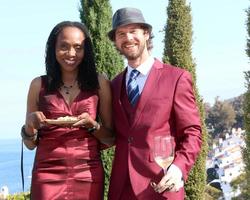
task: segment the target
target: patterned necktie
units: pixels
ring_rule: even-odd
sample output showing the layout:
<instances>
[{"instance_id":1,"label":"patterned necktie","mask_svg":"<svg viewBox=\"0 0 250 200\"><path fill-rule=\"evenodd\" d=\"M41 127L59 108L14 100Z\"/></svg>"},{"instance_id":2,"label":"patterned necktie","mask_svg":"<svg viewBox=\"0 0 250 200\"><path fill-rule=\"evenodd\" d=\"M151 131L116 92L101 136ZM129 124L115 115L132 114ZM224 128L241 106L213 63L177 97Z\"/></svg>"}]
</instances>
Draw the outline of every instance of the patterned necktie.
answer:
<instances>
[{"instance_id":1,"label":"patterned necktie","mask_svg":"<svg viewBox=\"0 0 250 200\"><path fill-rule=\"evenodd\" d=\"M135 105L139 98L139 87L136 81L137 76L141 73L135 69L131 71L130 76L129 78L127 87L128 97L131 104L133 106Z\"/></svg>"}]
</instances>

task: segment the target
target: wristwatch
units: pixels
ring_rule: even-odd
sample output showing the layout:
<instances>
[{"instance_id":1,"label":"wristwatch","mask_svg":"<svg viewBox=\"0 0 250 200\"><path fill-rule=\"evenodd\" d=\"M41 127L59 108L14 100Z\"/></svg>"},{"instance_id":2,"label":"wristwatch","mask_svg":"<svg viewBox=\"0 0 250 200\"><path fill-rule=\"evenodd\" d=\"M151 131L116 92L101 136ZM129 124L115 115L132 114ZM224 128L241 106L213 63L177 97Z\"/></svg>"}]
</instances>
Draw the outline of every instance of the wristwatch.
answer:
<instances>
[{"instance_id":1,"label":"wristwatch","mask_svg":"<svg viewBox=\"0 0 250 200\"><path fill-rule=\"evenodd\" d=\"M92 127L87 129L87 132L91 133L91 134L97 130L101 129L100 128L100 124L97 122L95 123L97 124Z\"/></svg>"}]
</instances>

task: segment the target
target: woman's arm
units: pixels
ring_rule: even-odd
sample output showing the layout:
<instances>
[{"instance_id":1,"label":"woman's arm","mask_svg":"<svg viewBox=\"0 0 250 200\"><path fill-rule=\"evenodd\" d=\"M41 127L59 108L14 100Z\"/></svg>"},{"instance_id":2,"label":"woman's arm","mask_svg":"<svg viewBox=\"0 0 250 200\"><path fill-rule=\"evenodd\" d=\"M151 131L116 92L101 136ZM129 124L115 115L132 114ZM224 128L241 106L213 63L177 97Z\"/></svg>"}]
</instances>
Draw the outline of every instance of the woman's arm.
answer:
<instances>
[{"instance_id":1,"label":"woman's arm","mask_svg":"<svg viewBox=\"0 0 250 200\"><path fill-rule=\"evenodd\" d=\"M22 130L22 134L24 143L28 149L35 149L37 140L36 136L37 132L45 118L45 117L42 112L38 112L39 93L41 86L41 79L42 78L38 77L34 79L33 79L30 85L30 86L27 99L27 104L26 119L24 128Z\"/></svg>"},{"instance_id":2,"label":"woman's arm","mask_svg":"<svg viewBox=\"0 0 250 200\"><path fill-rule=\"evenodd\" d=\"M103 143L109 145L113 145L114 143L114 139L115 139L113 130L112 113L112 98L110 82L102 73L98 76L100 88L98 92L100 101L99 102L99 116L101 120L101 125L99 131L93 132L95 136L96 137Z\"/></svg>"}]
</instances>

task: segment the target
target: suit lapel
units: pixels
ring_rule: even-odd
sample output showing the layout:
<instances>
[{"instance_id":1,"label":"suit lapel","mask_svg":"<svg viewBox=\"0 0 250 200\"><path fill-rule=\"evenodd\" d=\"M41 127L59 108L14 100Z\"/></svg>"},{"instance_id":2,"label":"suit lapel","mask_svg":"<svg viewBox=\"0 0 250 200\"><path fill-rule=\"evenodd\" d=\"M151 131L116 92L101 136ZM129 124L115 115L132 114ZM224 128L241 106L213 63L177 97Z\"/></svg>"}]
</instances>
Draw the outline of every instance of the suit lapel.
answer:
<instances>
[{"instance_id":1,"label":"suit lapel","mask_svg":"<svg viewBox=\"0 0 250 200\"><path fill-rule=\"evenodd\" d=\"M122 104L121 97L122 95L121 94L123 86L123 82L124 82L127 70L124 70L120 75L118 79L117 84L115 87L119 89L116 90L115 96L116 94L115 98L117 99L118 103L118 108L117 112L121 114L119 115L122 115L122 119L123 117L125 122L128 127L130 126L129 123L128 119L125 112L124 108Z\"/></svg>"},{"instance_id":2,"label":"suit lapel","mask_svg":"<svg viewBox=\"0 0 250 200\"><path fill-rule=\"evenodd\" d=\"M150 99L154 93L156 89L156 87L154 86L158 85L159 80L161 76L161 70L159 69L163 68L163 64L157 60L156 59L152 67L152 68L146 81L142 92L139 100L135 114L134 122L131 127L135 126L142 113L142 111L146 104Z\"/></svg>"}]
</instances>

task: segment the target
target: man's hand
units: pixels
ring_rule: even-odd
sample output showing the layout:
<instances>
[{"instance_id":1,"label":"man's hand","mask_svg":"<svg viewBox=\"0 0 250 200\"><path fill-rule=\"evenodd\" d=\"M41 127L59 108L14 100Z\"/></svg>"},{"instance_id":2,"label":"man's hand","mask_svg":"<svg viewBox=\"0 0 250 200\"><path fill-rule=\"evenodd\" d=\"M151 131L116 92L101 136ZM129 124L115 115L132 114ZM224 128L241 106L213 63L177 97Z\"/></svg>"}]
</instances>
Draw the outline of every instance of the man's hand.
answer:
<instances>
[{"instance_id":1,"label":"man's hand","mask_svg":"<svg viewBox=\"0 0 250 200\"><path fill-rule=\"evenodd\" d=\"M165 174L161 180L157 185L152 184L152 186L156 192L161 193L165 191L178 192L180 188L184 186L184 183L182 177L182 173L181 171L176 165L172 164L165 173Z\"/></svg>"}]
</instances>

